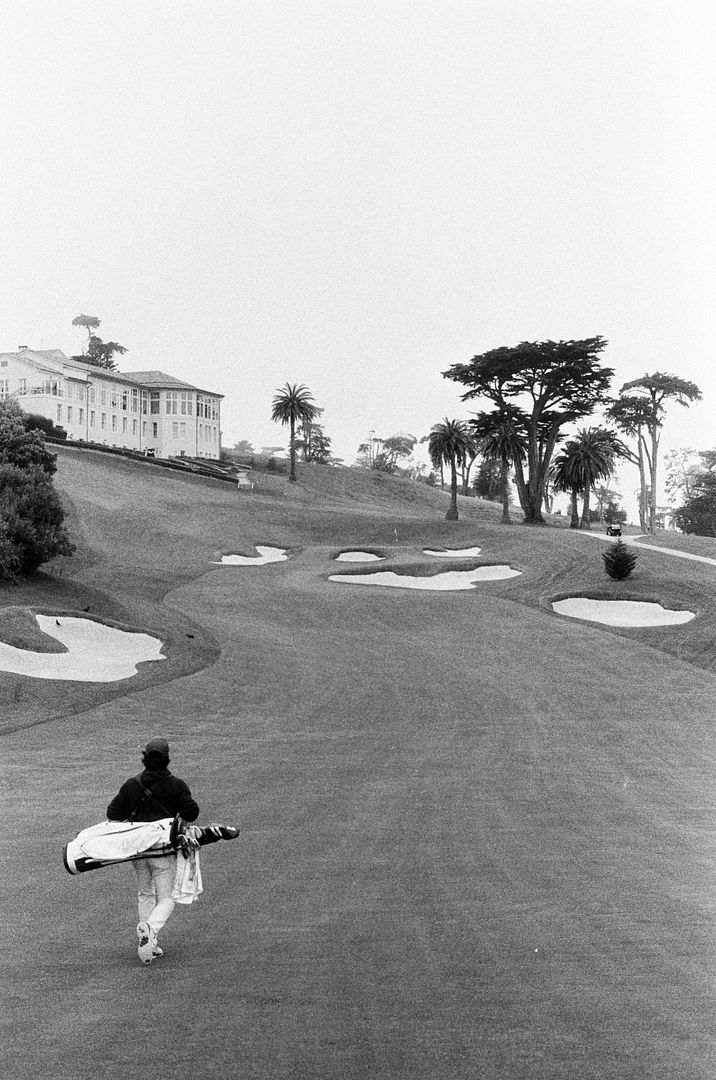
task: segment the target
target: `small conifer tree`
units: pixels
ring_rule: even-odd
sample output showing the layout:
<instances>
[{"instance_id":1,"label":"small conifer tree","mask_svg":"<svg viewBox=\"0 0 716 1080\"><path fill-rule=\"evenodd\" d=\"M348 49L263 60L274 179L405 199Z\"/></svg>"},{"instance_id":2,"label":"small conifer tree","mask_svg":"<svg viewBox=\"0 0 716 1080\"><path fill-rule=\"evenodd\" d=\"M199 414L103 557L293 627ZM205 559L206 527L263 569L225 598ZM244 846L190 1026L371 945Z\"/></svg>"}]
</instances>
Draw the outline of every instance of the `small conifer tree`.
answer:
<instances>
[{"instance_id":1,"label":"small conifer tree","mask_svg":"<svg viewBox=\"0 0 716 1080\"><path fill-rule=\"evenodd\" d=\"M602 553L606 572L612 579L622 580L628 577L634 568L637 558L636 553L629 551L626 545L621 541L617 541Z\"/></svg>"}]
</instances>

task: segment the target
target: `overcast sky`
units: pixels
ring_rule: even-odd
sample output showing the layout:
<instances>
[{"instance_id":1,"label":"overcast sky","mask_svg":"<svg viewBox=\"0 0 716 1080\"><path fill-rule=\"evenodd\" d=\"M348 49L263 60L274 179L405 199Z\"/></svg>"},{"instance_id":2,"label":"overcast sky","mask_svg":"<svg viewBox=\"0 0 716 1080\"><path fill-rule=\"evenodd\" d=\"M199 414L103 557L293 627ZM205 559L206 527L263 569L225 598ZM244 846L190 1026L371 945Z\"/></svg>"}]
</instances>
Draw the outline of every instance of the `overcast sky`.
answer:
<instances>
[{"instance_id":1,"label":"overcast sky","mask_svg":"<svg viewBox=\"0 0 716 1080\"><path fill-rule=\"evenodd\" d=\"M128 346L122 370L157 368L223 395L224 443L246 438L256 447L286 442L285 430L269 421L272 393L287 381L306 384L313 393L336 452L350 464L367 432L424 434L441 418L470 415L441 371L488 349L525 340L606 337L605 362L616 369L615 387L648 371L671 371L700 385L705 401L687 411L673 406L664 445L716 446L711 414L716 401L714 211L714 19L711 1L515 0L455 2L320 0L141 0L6 0L0 15L3 188L0 208L5 275L0 299L3 350L20 344L79 352L84 334L70 323L79 312L101 318L99 334Z\"/></svg>"}]
</instances>

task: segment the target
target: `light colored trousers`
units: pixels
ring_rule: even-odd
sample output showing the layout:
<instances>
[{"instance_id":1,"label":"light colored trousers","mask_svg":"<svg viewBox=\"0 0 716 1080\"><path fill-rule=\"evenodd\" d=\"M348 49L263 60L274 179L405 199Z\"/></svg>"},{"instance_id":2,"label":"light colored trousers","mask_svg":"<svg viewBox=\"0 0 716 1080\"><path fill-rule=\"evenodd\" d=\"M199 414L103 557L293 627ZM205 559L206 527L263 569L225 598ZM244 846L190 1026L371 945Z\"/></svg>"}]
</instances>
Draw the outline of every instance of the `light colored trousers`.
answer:
<instances>
[{"instance_id":1,"label":"light colored trousers","mask_svg":"<svg viewBox=\"0 0 716 1080\"><path fill-rule=\"evenodd\" d=\"M133 865L135 870L138 888L138 908L139 922L148 922L155 935L159 933L174 910L175 904L172 898L177 868L177 857L173 854L160 857L134 861Z\"/></svg>"}]
</instances>

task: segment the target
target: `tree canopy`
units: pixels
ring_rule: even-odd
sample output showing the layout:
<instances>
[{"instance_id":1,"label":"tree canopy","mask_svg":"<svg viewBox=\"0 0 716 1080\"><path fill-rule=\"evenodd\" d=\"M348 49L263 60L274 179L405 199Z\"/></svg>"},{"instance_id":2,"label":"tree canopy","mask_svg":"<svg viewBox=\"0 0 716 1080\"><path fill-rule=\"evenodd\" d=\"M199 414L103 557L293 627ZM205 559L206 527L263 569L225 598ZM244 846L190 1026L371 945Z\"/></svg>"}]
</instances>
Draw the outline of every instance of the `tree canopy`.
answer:
<instances>
[{"instance_id":1,"label":"tree canopy","mask_svg":"<svg viewBox=\"0 0 716 1080\"><path fill-rule=\"evenodd\" d=\"M566 442L561 450L555 457L551 469L555 485L560 490L569 492L571 499L571 527L589 528L590 521L589 506L591 489L598 480L606 480L612 475L618 457L624 456L626 447L611 430L601 427L589 427L578 430L576 436ZM577 497L581 492L583 499L581 526L578 519L576 507Z\"/></svg>"},{"instance_id":2,"label":"tree canopy","mask_svg":"<svg viewBox=\"0 0 716 1080\"><path fill-rule=\"evenodd\" d=\"M88 333L88 342L81 355L72 358L109 370L116 370L114 355L123 355L128 351L126 347L114 341L105 342L94 332L102 322L99 318L82 314L75 317L72 321L72 325L85 327Z\"/></svg>"},{"instance_id":3,"label":"tree canopy","mask_svg":"<svg viewBox=\"0 0 716 1080\"><path fill-rule=\"evenodd\" d=\"M282 388L276 391L272 403L271 420L289 426L290 434L290 469L289 480L296 483L296 424L313 420L317 413L317 406L313 403L314 399L307 387L302 384L291 384L287 382Z\"/></svg>"},{"instance_id":4,"label":"tree canopy","mask_svg":"<svg viewBox=\"0 0 716 1080\"><path fill-rule=\"evenodd\" d=\"M457 467L464 464L474 448L474 441L466 421L445 418L442 422L433 426L428 438L428 450L432 464L437 468L444 462L450 465L451 475L451 502L446 516L446 520L458 520L457 495Z\"/></svg>"},{"instance_id":5,"label":"tree canopy","mask_svg":"<svg viewBox=\"0 0 716 1080\"><path fill-rule=\"evenodd\" d=\"M716 537L716 451L704 451L699 454L701 461L700 467L692 474L687 495L673 517L677 527L690 534Z\"/></svg>"},{"instance_id":6,"label":"tree canopy","mask_svg":"<svg viewBox=\"0 0 716 1080\"><path fill-rule=\"evenodd\" d=\"M476 356L467 364L454 364L442 375L468 388L460 400L467 401L485 397L513 417L514 423L525 437L527 474L520 496L526 523L542 523L542 505L550 462L562 427L588 415L605 400L614 373L612 368L600 366L599 355L608 344L601 336L582 340L523 342L513 347L501 347Z\"/></svg>"},{"instance_id":7,"label":"tree canopy","mask_svg":"<svg viewBox=\"0 0 716 1080\"><path fill-rule=\"evenodd\" d=\"M638 462L640 473L640 525L653 533L655 529L657 505L658 455L661 432L668 402L675 402L686 408L690 403L701 399L701 391L695 383L667 373L656 372L625 383L621 388L619 398L612 402L606 413L624 432L637 439L637 454L630 457ZM648 505L648 523L645 517Z\"/></svg>"},{"instance_id":8,"label":"tree canopy","mask_svg":"<svg viewBox=\"0 0 716 1080\"><path fill-rule=\"evenodd\" d=\"M500 487L503 512L501 521L505 524L511 524L509 509L509 467L513 464L519 475L518 486L521 486L521 498L524 497L525 485L522 464L526 455L526 437L512 411L505 408L497 408L491 412L481 411L470 422L470 428L478 450L488 462L499 463L500 469Z\"/></svg>"},{"instance_id":9,"label":"tree canopy","mask_svg":"<svg viewBox=\"0 0 716 1080\"><path fill-rule=\"evenodd\" d=\"M81 314L72 319L72 326L81 326L87 329L89 338L93 337L93 332L100 326L101 320L97 317Z\"/></svg>"}]
</instances>

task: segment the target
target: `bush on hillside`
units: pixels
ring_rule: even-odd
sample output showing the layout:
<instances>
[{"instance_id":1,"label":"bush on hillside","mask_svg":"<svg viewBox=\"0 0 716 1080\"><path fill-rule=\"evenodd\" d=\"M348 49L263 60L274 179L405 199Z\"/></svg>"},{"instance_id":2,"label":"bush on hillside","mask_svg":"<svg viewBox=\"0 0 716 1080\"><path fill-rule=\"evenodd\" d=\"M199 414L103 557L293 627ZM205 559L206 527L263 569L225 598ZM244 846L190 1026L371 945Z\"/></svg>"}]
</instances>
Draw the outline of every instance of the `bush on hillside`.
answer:
<instances>
[{"instance_id":1,"label":"bush on hillside","mask_svg":"<svg viewBox=\"0 0 716 1080\"><path fill-rule=\"evenodd\" d=\"M622 541L618 541L601 554L604 561L606 573L614 580L623 580L631 574L637 560L637 554L630 551Z\"/></svg>"},{"instance_id":2,"label":"bush on hillside","mask_svg":"<svg viewBox=\"0 0 716 1080\"><path fill-rule=\"evenodd\" d=\"M23 468L10 464L0 464L0 577L11 579L18 575L31 573L47 560L59 555L71 555L75 549L63 526L64 512L59 498L48 475L38 466Z\"/></svg>"},{"instance_id":3,"label":"bush on hillside","mask_svg":"<svg viewBox=\"0 0 716 1080\"><path fill-rule=\"evenodd\" d=\"M23 413L22 420L27 431L39 430L45 435L58 440L67 440L67 431L62 427L57 425L50 419L39 414L27 413Z\"/></svg>"},{"instance_id":4,"label":"bush on hillside","mask_svg":"<svg viewBox=\"0 0 716 1080\"><path fill-rule=\"evenodd\" d=\"M21 563L20 552L9 533L8 526L4 520L0 519L0 580L14 580L21 574Z\"/></svg>"},{"instance_id":5,"label":"bush on hillside","mask_svg":"<svg viewBox=\"0 0 716 1080\"><path fill-rule=\"evenodd\" d=\"M38 467L49 476L56 471L56 456L47 450L42 433L38 430L26 430L23 413L15 401L11 399L0 402L0 464L8 464L24 468Z\"/></svg>"},{"instance_id":6,"label":"bush on hillside","mask_svg":"<svg viewBox=\"0 0 716 1080\"><path fill-rule=\"evenodd\" d=\"M9 579L32 572L45 561L58 555L70 555L75 549L63 527L63 508L51 480L56 468L56 456L47 450L41 430L26 430L24 414L14 400L0 401L0 578Z\"/></svg>"},{"instance_id":7,"label":"bush on hillside","mask_svg":"<svg viewBox=\"0 0 716 1080\"><path fill-rule=\"evenodd\" d=\"M265 469L269 472L282 473L286 473L287 464L285 460L279 459L272 456L265 462Z\"/></svg>"}]
</instances>

